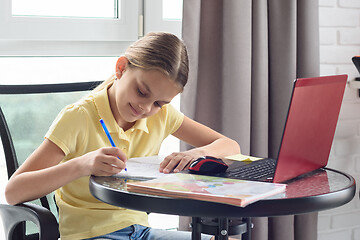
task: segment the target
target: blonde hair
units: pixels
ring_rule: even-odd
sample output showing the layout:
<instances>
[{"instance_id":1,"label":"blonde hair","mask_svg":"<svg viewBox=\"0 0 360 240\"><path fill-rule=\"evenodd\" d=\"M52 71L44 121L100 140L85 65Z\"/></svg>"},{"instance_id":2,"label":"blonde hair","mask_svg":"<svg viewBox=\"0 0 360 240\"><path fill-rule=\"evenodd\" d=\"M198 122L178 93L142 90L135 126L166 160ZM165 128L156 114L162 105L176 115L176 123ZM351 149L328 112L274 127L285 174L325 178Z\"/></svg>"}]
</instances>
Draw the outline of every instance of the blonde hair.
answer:
<instances>
[{"instance_id":1,"label":"blonde hair","mask_svg":"<svg viewBox=\"0 0 360 240\"><path fill-rule=\"evenodd\" d=\"M135 42L127 48L124 55L129 60L128 67L133 68L140 68L146 70L158 70L166 74L169 78L173 80L183 89L187 82L189 69L188 56L185 44L176 36L170 33L162 32L151 32L146 35ZM99 91L104 88L115 80L116 76L114 73L112 76L97 87L93 91Z\"/></svg>"}]
</instances>

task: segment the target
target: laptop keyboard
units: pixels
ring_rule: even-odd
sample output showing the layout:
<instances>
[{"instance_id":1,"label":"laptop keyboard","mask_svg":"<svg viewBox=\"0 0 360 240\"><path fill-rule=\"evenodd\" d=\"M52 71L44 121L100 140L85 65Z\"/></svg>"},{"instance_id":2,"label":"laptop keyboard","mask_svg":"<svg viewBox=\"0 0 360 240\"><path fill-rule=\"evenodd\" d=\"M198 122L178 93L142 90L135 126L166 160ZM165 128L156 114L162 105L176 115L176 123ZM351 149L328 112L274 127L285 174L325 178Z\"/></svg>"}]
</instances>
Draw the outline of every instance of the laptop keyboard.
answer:
<instances>
[{"instance_id":1,"label":"laptop keyboard","mask_svg":"<svg viewBox=\"0 0 360 240\"><path fill-rule=\"evenodd\" d=\"M243 166L239 168L233 169L229 171L227 176L231 178L235 178L245 180L252 180L254 181L268 178L272 178L274 174L276 166L276 161L275 159L267 158L263 158L265 159L258 160Z\"/></svg>"}]
</instances>

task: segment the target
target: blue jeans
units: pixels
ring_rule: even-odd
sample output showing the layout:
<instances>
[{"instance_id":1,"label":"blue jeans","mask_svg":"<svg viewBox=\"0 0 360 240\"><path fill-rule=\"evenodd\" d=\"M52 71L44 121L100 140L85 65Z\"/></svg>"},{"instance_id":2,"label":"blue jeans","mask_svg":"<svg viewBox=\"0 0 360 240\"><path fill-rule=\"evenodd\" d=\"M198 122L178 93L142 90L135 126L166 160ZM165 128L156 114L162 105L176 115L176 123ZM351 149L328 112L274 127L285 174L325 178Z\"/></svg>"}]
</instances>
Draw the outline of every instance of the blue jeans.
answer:
<instances>
[{"instance_id":1,"label":"blue jeans","mask_svg":"<svg viewBox=\"0 0 360 240\"><path fill-rule=\"evenodd\" d=\"M86 239L89 240L137 240L139 239L146 240L191 240L191 232L179 231L169 231L161 229L155 229L135 224L126 228L107 234L100 236L92 238ZM213 236L203 234L201 240L208 240Z\"/></svg>"}]
</instances>

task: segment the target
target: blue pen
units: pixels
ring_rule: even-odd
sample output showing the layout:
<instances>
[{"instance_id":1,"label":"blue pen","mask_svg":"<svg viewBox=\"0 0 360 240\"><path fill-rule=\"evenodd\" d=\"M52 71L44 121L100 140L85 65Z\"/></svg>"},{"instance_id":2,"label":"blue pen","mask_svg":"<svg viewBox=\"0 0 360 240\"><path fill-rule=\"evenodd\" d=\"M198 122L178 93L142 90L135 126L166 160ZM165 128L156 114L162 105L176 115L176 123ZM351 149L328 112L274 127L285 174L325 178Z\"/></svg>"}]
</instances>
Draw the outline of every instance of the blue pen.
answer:
<instances>
[{"instance_id":1,"label":"blue pen","mask_svg":"<svg viewBox=\"0 0 360 240\"><path fill-rule=\"evenodd\" d=\"M116 147L116 146L106 126L103 120L104 119L100 119L100 122L103 128L103 129L107 136L110 142L112 147ZM127 171L127 168L125 168L125 171Z\"/></svg>"}]
</instances>

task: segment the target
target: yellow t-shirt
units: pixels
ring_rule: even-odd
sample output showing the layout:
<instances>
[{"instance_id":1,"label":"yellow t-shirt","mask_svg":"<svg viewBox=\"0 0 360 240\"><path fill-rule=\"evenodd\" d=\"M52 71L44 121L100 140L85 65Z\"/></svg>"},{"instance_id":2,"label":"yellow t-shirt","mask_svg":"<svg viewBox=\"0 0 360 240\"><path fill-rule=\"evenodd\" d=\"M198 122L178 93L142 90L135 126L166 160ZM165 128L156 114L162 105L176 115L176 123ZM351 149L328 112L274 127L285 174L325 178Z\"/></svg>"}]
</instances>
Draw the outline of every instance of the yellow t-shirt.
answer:
<instances>
[{"instance_id":1,"label":"yellow t-shirt","mask_svg":"<svg viewBox=\"0 0 360 240\"><path fill-rule=\"evenodd\" d=\"M163 106L159 112L149 118L138 120L133 127L124 132L117 124L111 112L106 87L104 90L89 96L72 105L67 106L60 112L47 133L45 137L61 148L65 155L62 163L100 148L111 146L107 137L98 121L102 118L106 124L111 135L116 145L125 153L128 158L157 155L162 142L168 135L173 133L179 128L183 121L183 114L174 109L170 104ZM148 226L147 213L112 206L95 199L91 194L89 190L89 177L82 177L58 189L55 193L57 204L59 208L59 223L61 239L65 240L69 239L73 240L78 239L89 238L109 233L127 227L133 224L137 224Z\"/></svg>"}]
</instances>

